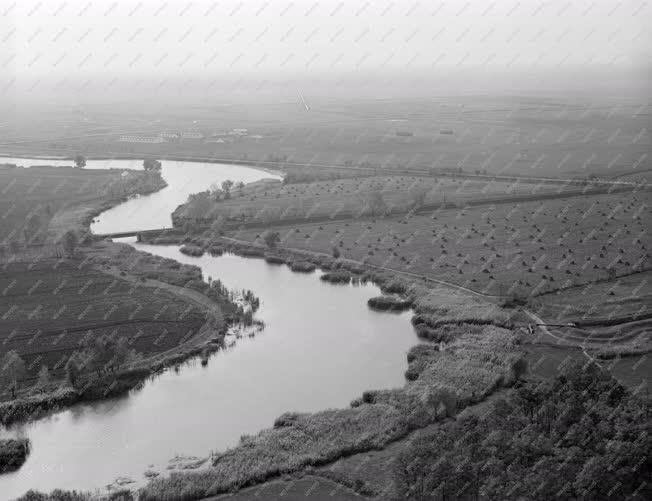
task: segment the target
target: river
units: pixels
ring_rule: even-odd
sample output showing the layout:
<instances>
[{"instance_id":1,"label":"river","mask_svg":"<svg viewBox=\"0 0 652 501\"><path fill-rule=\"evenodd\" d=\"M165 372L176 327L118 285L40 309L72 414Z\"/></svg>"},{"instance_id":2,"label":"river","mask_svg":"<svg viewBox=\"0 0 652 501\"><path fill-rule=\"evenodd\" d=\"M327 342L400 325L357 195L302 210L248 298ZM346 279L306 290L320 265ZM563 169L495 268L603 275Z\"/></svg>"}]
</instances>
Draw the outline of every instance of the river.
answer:
<instances>
[{"instance_id":1,"label":"river","mask_svg":"<svg viewBox=\"0 0 652 501\"><path fill-rule=\"evenodd\" d=\"M0 436L29 436L33 449L20 471L0 476L0 499L11 499L31 488L47 491L55 488L78 489L100 489L122 477L136 481L132 486L144 483L146 470L166 475L172 458L177 455L205 457L210 453L236 445L241 435L254 433L273 424L274 419L285 411L309 411L346 406L365 390L395 387L403 385L407 350L418 341L409 321L410 313L381 313L370 310L365 302L380 291L373 285L332 285L319 280L320 271L309 274L292 273L287 266L271 265L260 259L248 259L232 255L192 257L180 253L177 246L154 246L129 242L138 249L200 266L205 277L219 278L230 289L251 289L262 301L256 317L265 323L265 328L253 337L243 336L229 347L216 353L205 367L193 359L176 370L170 369L121 398L78 405L34 422L0 431ZM250 181L271 176L263 171L232 165L206 164L188 166L188 162L163 162L163 175L170 186L156 194L143 196L101 214L93 230L97 232L144 229L159 222L191 192L204 190L212 183L226 179ZM112 161L111 167L126 168L128 161Z\"/></svg>"}]
</instances>

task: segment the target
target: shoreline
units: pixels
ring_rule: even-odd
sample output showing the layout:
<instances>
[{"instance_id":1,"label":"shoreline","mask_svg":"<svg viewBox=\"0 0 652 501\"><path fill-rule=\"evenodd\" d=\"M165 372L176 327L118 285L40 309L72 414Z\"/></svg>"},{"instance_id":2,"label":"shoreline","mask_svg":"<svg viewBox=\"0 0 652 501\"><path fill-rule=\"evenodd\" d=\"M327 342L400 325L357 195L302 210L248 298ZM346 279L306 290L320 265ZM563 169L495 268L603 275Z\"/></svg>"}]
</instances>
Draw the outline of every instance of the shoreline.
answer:
<instances>
[{"instance_id":1,"label":"shoreline","mask_svg":"<svg viewBox=\"0 0 652 501\"><path fill-rule=\"evenodd\" d=\"M561 184L573 184L581 186L587 186L586 179L579 177L562 178L529 176L523 175L475 174L471 172L430 171L423 169L396 169L377 167L366 167L358 165L318 164L313 164L302 162L286 162L282 164L290 168L327 168L349 172L353 171L372 172L378 175L397 175L434 176L458 178L467 178L491 181ZM153 159L183 162L208 163L215 164L228 164L248 167L284 177L284 172L278 161L206 157L182 155L167 155L161 156L149 153L143 153L134 158L134 154L125 154L120 153L112 155L105 154L93 155L86 158L92 160L128 160ZM640 188L652 188L652 183L621 182L609 179L593 182L599 186L626 186L631 189ZM35 153L15 153L15 157L32 157L47 160L65 160L72 159L71 155L60 157ZM5 153L1 153L0 158L11 158Z\"/></svg>"},{"instance_id":2,"label":"shoreline","mask_svg":"<svg viewBox=\"0 0 652 501\"><path fill-rule=\"evenodd\" d=\"M13 425L25 423L66 409L78 403L121 396L142 384L151 377L179 364L201 355L204 351L211 353L218 350L223 344L223 340L229 328L238 321L226 320L217 334L206 339L206 331L209 325L208 320L195 335L181 344L165 352L155 353L145 360L139 360L131 366L123 368L118 372L89 381L85 387L78 389L66 386L46 393L21 395L12 400L0 400L0 426L8 428ZM74 203L64 209L63 213L80 209L84 212L74 219L74 213L67 227L82 235L86 233L94 237L90 227L92 220L100 214L127 201L136 194L104 200L100 198L78 203ZM142 196L160 191L167 186L167 182L161 177L161 184L137 194ZM187 303L191 301L178 293L172 292L179 300ZM118 247L122 244L112 241L104 241L105 245ZM219 302L200 292L209 301L213 302L215 307L219 306ZM211 310L204 305L204 314L210 314ZM132 247L135 253L145 253ZM133 275L134 282L138 280L138 276ZM174 288L174 284L162 283ZM99 268L102 273L107 272Z\"/></svg>"},{"instance_id":3,"label":"shoreline","mask_svg":"<svg viewBox=\"0 0 652 501\"><path fill-rule=\"evenodd\" d=\"M144 154L137 157L133 155L126 155L106 156L102 155L86 157L86 160L91 160L100 161L106 160L133 161L141 161L145 159L156 159L162 162L166 161L198 163L221 165L232 165L246 167L284 178L285 172L279 169L274 169L259 165L261 163L248 160L236 160L218 159L207 157L193 157L168 155L164 157L160 157L152 154ZM42 156L38 154L17 154L14 156L7 156L12 154L1 153L0 156L0 165L4 159L19 158L32 158L40 160L73 161L72 156ZM105 170L141 170L137 169L110 167ZM278 162L267 162L265 163L278 164ZM87 170L100 170L98 169L84 169ZM42 167L50 167L45 165ZM50 166L56 168L57 166Z\"/></svg>"}]
</instances>

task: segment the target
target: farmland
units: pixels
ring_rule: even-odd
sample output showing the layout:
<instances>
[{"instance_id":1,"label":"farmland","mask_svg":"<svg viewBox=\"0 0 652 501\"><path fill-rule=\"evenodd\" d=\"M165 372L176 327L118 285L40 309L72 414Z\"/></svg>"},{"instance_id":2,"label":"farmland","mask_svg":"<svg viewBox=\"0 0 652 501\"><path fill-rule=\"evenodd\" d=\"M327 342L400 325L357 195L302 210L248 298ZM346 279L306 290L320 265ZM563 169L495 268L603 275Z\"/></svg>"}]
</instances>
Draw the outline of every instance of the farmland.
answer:
<instances>
[{"instance_id":1,"label":"farmland","mask_svg":"<svg viewBox=\"0 0 652 501\"><path fill-rule=\"evenodd\" d=\"M28 169L18 168L0 168L0 215L0 240L6 243L15 240L23 241L27 221L33 216L37 218L34 230L28 236L29 240L34 234L36 242L46 239L48 225L55 213L72 203L96 199L102 196L111 184L120 180L120 171L82 171L71 168L32 168Z\"/></svg>"},{"instance_id":2,"label":"farmland","mask_svg":"<svg viewBox=\"0 0 652 501\"><path fill-rule=\"evenodd\" d=\"M105 343L107 347L121 346L119 369L136 366L147 367L148 360L164 360L164 356L179 355L211 318L214 337L225 326L223 314L235 314L235 308L221 290L209 288L203 281L199 269L139 253L127 245L108 242L93 243L85 234L88 223L94 212L119 203L132 193L153 191L165 185L161 176L137 171L122 176L121 171L42 167L31 168L5 167L0 169L2 218L0 229L2 240L0 247L0 306L2 355L16 353L24 369L17 378L18 396L46 398L48 392L60 390L64 377L69 376L66 366L74 357L79 363L82 377L92 377L92 364L77 360L84 354L90 356L93 343ZM0 400L12 400L14 387L8 384L3 371ZM58 239L66 230L75 230L78 236L75 243L67 247ZM149 374L145 369L140 378Z\"/></svg>"},{"instance_id":3,"label":"farmland","mask_svg":"<svg viewBox=\"0 0 652 501\"><path fill-rule=\"evenodd\" d=\"M153 295L149 289L92 269L91 265L79 259L62 261L42 260L31 265L11 263L4 268L0 281L0 289L4 292L1 303L4 329L1 342L5 350L16 350L24 360L27 368L27 379L35 378L41 366L46 365L53 374L61 376L67 361L74 351L81 349L84 340L110 335L117 340L122 337L128 338L130 348L143 355L167 350L192 336L205 322L203 313L194 305L177 302L169 292L162 290Z\"/></svg>"},{"instance_id":4,"label":"farmland","mask_svg":"<svg viewBox=\"0 0 652 501\"><path fill-rule=\"evenodd\" d=\"M88 106L83 110L23 109L12 126L4 131L4 150L18 153L28 151L62 155L83 151L88 155L131 156L151 155L166 158L177 156L241 161L270 166L294 162L323 167L334 165L342 167L363 166L378 168L463 168L467 173L485 169L490 173L584 178L591 174L607 177L650 168L649 105L626 99L598 106L588 97L582 100L496 96L450 96L392 99L314 99L309 113L292 97L288 102L195 106L172 109L160 104L138 103L142 108L136 116L127 105ZM153 137L166 132L189 132L202 134L204 138L188 138L156 144L120 142L119 138L126 133ZM246 128L249 134L242 136L226 134L233 128Z\"/></svg>"},{"instance_id":5,"label":"farmland","mask_svg":"<svg viewBox=\"0 0 652 501\"><path fill-rule=\"evenodd\" d=\"M22 246L50 242L68 229L83 229L84 218L101 207L109 206L132 194L149 192L163 187L164 183L159 177L149 176L142 172L133 172L124 176L120 170L83 170L70 167L35 167L29 168L0 166L0 244L7 246L13 242ZM85 206L90 208L80 214L80 220L68 221L69 227L62 229L51 223L60 214L77 206Z\"/></svg>"},{"instance_id":6,"label":"farmland","mask_svg":"<svg viewBox=\"0 0 652 501\"><path fill-rule=\"evenodd\" d=\"M405 215L400 217L351 219L347 221L328 222L278 227L282 246L332 255L334 247L343 258L454 283L486 294L495 295L519 292L536 295L600 280L607 280L648 269L650 265L648 229L652 220L652 214L647 193L585 196L550 201L492 205L457 209L438 209L429 214ZM260 229L243 229L229 233L235 239L264 244Z\"/></svg>"},{"instance_id":7,"label":"farmland","mask_svg":"<svg viewBox=\"0 0 652 501\"><path fill-rule=\"evenodd\" d=\"M187 138L158 144L124 144L111 132L87 135L87 122L70 125L81 136L71 141L90 151L129 155L231 157L246 163L264 162L289 174L284 182L265 180L246 185L215 185L176 212L175 224L189 233L169 235L158 243L184 244L178 261L204 264L229 250L309 273L322 266L324 286L332 290L371 279L385 293L370 304L412 306L415 315L405 325L425 342L409 350L405 386L387 390L369 388L347 408L281 414L272 428L244 436L232 449L213 456L206 470L159 476L140 492L144 499L201 498L315 468L352 455L372 454L372 448L386 451L418 429L433 427L462 410L512 392L511 388L555 373L566 359L613 358L610 350L628 350L629 367L649 367L640 355L650 350L646 302L650 295L649 227L652 220L648 187L616 185L593 193L589 171L605 177L630 169L648 138L636 138L636 119L616 113L607 117L600 111L572 110L562 117L549 103L538 109L496 110L448 110L437 119L420 114L416 108L400 123L359 110L355 120L342 108L331 122L315 120L290 131L269 122L258 138L242 136L220 144ZM204 283L200 268L136 250L128 245L85 237L72 255L46 251L65 227L86 228L92 209L114 204L129 193L108 190L99 182L79 197L73 191L47 200L52 209L38 215L43 227L40 246L30 245L23 228L5 238L0 312L7 326L0 343L24 359L27 372L19 382L19 396L37 400L46 388L68 394L78 389L65 367L69 360L89 357L81 377L88 385L104 376L110 389L122 371L135 373L139 382L156 370L200 353L202 367L209 364L206 346L221 347L225 327L243 318L218 280ZM210 399L234 396L210 379L208 369L194 380L197 387L210 386ZM622 135L603 145L605 129L593 130L600 121L620 120ZM139 121L144 133L157 133L182 122L171 120L160 122ZM63 153L69 140L63 136L39 142L44 149ZM537 328L530 311L549 322L577 322L578 326ZM200 429L208 448L220 427L217 415L210 430ZM598 153L587 159L576 145L582 137ZM10 201L15 207L32 185L26 179ZM15 227L37 200L31 200L6 228ZM278 280L278 267L269 266L259 279ZM102 347L121 346L120 355L107 360ZM46 186L35 197L45 199L55 182L44 175ZM259 362L273 360L276 348L268 345ZM560 176L557 181L529 179L525 176ZM2 398L11 403L13 389L6 385ZM252 386L236 397L244 400L255 394ZM262 378L249 377L256 388L266 388ZM646 379L639 374L624 378L627 384ZM519 179L506 180L492 174L519 174ZM43 383L42 366L48 366L49 386ZM462 117L459 127L441 117ZM396 172L408 168L424 169L422 174ZM629 152L610 164L611 153ZM82 179L86 173L67 169L68 174ZM299 167L294 161L311 161L310 168ZM526 376L525 356L534 369ZM363 492L365 485L342 482ZM308 322L299 327L314 336ZM19 237L20 251L9 244ZM229 405L218 411L228 417ZM641 324L629 322L639 314Z\"/></svg>"},{"instance_id":8,"label":"farmland","mask_svg":"<svg viewBox=\"0 0 652 501\"><path fill-rule=\"evenodd\" d=\"M316 218L331 219L364 215L378 215L407 212L411 210L450 205L460 206L480 200L488 201L517 196L529 196L558 194L573 190L578 191L578 187L561 183L547 184L524 181L507 182L481 179L463 178L398 176L372 176L306 183L260 183L232 191L227 200L221 199L219 191L208 194L205 201L196 199L175 214L178 221L193 220L193 215L221 217L227 222L261 222L272 224L276 221ZM201 208L197 207L198 202L203 202Z\"/></svg>"}]
</instances>

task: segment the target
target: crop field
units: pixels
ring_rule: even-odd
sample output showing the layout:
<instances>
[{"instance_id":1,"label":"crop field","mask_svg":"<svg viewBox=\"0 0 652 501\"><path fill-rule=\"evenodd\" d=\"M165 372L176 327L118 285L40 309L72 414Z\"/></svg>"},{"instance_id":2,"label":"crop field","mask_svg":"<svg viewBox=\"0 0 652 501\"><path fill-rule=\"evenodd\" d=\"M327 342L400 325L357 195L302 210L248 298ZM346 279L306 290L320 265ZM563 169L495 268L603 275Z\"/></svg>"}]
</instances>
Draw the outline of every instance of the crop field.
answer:
<instances>
[{"instance_id":1,"label":"crop field","mask_svg":"<svg viewBox=\"0 0 652 501\"><path fill-rule=\"evenodd\" d=\"M644 317L652 314L651 308L652 302L652 272L648 271L605 282L594 283L579 287L540 296L537 300L539 311L542 317L556 320L560 322L576 321L584 318L593 319L599 318L606 321L623 317Z\"/></svg>"},{"instance_id":2,"label":"crop field","mask_svg":"<svg viewBox=\"0 0 652 501\"><path fill-rule=\"evenodd\" d=\"M45 237L45 233L49 222L57 211L73 203L101 197L111 185L120 179L120 171L80 170L69 168L0 168L0 244L16 241L23 243L25 239L38 241ZM34 224L29 226L28 221L34 217Z\"/></svg>"},{"instance_id":3,"label":"crop field","mask_svg":"<svg viewBox=\"0 0 652 501\"><path fill-rule=\"evenodd\" d=\"M204 313L192 304L180 300L165 290L156 291L93 269L80 258L73 260L40 260L31 264L11 263L4 265L0 274L0 315L3 327L0 337L2 352L16 350L25 362L28 378L34 378L41 365L47 365L52 373L62 374L66 361L74 351L79 350L83 340L107 335L116 339L127 337L130 348L143 355L162 352L176 346L196 332L204 323Z\"/></svg>"},{"instance_id":4,"label":"crop field","mask_svg":"<svg viewBox=\"0 0 652 501\"><path fill-rule=\"evenodd\" d=\"M317 223L278 228L282 246L330 254L337 253L342 257L450 282L489 294L506 294L517 292L538 295L558 289L616 277L647 269L651 266L649 229L652 219L649 192L640 192L636 194L614 194L460 209L440 209L428 214L401 217L354 219L329 223ZM263 230L245 229L233 233L233 238L262 243Z\"/></svg>"},{"instance_id":5,"label":"crop field","mask_svg":"<svg viewBox=\"0 0 652 501\"><path fill-rule=\"evenodd\" d=\"M83 110L37 110L37 127L26 111L5 132L5 148L56 154L84 151L88 154L130 155L151 154L162 158L172 155L196 156L259 162L272 162L279 159L316 165L366 165L378 168L462 168L468 172L485 169L491 173L540 176L585 177L590 173L605 177L652 167L649 105L626 101L598 106L590 101L572 101L532 98L525 101L518 97L447 96L438 98L334 101L323 100L312 102L308 112L299 100L279 103L171 108L160 105L135 115L129 107L88 107ZM126 134L153 136L163 132L199 132L205 139L191 138L157 144L119 142L120 136ZM247 128L246 136L228 136L232 128ZM209 141L218 137L224 142Z\"/></svg>"},{"instance_id":6,"label":"crop field","mask_svg":"<svg viewBox=\"0 0 652 501\"><path fill-rule=\"evenodd\" d=\"M517 195L536 195L562 192L568 190L578 190L577 186L558 184L542 184L485 180L406 176L376 176L304 183L290 184L274 183L260 184L234 191L230 199L211 202L198 208L191 204L186 214L203 216L207 213L230 220L269 222L317 217L327 218L356 217L362 214L400 213L426 205L458 204L462 205L479 200L492 200Z\"/></svg>"}]
</instances>

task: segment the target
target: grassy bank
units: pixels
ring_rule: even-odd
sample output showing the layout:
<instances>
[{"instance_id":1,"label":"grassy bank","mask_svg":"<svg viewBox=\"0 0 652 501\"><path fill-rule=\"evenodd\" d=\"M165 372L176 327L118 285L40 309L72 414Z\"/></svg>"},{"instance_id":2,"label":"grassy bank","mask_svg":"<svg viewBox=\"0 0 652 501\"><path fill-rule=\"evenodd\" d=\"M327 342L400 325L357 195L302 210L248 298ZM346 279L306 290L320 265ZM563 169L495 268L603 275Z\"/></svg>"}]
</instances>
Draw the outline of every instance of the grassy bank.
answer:
<instances>
[{"instance_id":1,"label":"grassy bank","mask_svg":"<svg viewBox=\"0 0 652 501\"><path fill-rule=\"evenodd\" d=\"M154 480L141 491L141 499L148 500L197 499L254 484L282 474L328 463L341 457L364 451L381 448L414 430L451 415L470 403L479 401L499 387L512 384L518 376L518 362L520 358L517 336L508 330L487 325L481 332L467 332L460 328L459 336L447 349L426 360L421 355L411 356L410 370L419 364L418 376L400 389L366 392L347 409L328 410L312 414L285 413L276 420L274 427L253 436L243 437L239 445L216 457L212 468L202 472L183 474L173 474L168 478Z\"/></svg>"}]
</instances>

